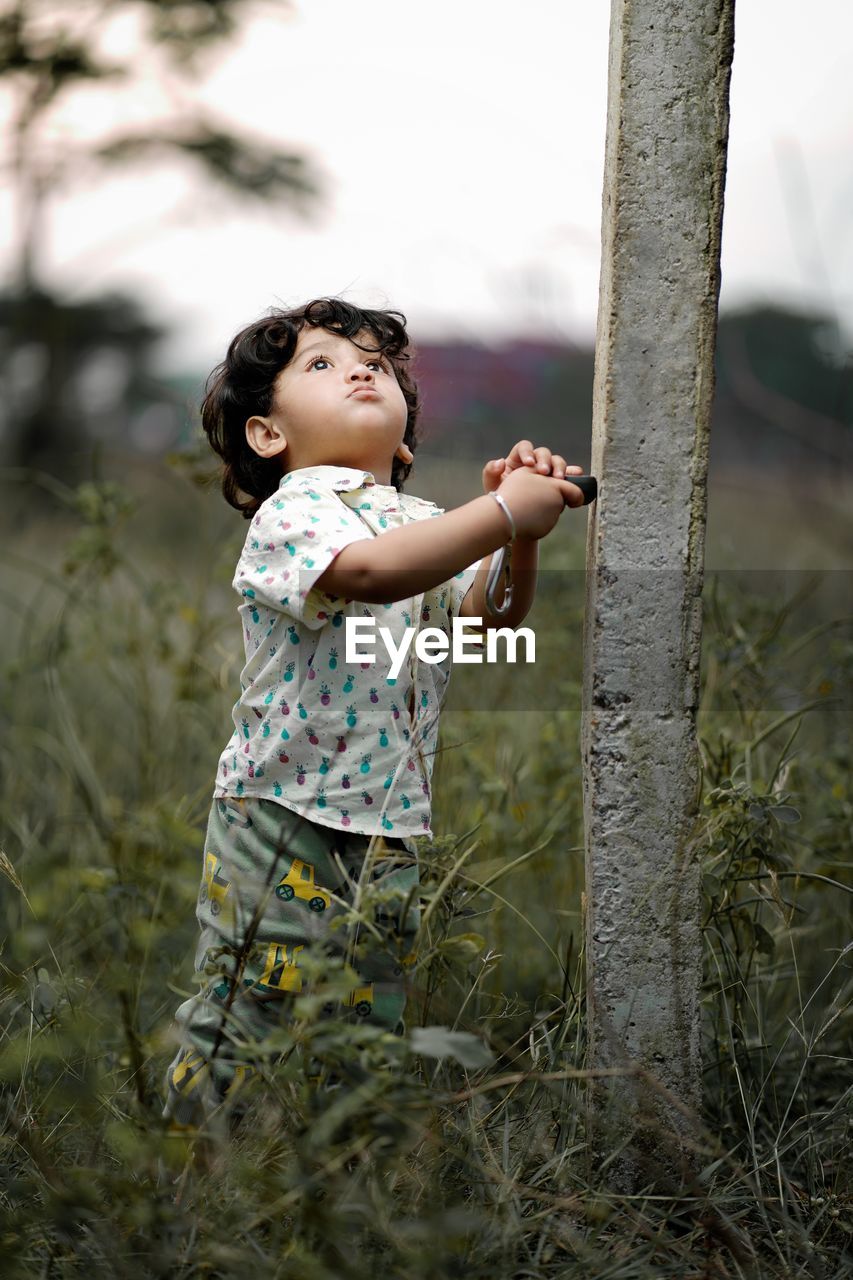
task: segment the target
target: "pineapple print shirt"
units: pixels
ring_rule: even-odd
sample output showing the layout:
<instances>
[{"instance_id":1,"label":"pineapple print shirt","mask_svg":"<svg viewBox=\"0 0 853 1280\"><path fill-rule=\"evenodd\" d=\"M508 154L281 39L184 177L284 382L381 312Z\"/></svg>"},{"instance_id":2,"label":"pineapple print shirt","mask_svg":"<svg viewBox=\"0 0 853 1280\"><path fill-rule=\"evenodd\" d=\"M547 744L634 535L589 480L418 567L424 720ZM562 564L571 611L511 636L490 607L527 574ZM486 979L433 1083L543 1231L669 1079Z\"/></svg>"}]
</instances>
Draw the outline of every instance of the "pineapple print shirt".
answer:
<instances>
[{"instance_id":1,"label":"pineapple print shirt","mask_svg":"<svg viewBox=\"0 0 853 1280\"><path fill-rule=\"evenodd\" d=\"M241 694L233 710L234 732L220 758L214 797L249 796L274 800L317 823L366 834L430 835L430 784L441 709L450 675L451 652L435 664L418 660L413 639L397 678L390 677L392 662L378 628L388 628L398 650L407 627L436 627L451 637L451 625L480 561L425 594L388 604L370 604L326 594L313 584L344 546L444 512L442 507L375 482L371 472L322 464L289 472L253 517L232 585L240 595L246 663L241 675ZM372 629L365 625L358 648L375 655L375 663L346 661L345 618L374 618Z\"/></svg>"}]
</instances>

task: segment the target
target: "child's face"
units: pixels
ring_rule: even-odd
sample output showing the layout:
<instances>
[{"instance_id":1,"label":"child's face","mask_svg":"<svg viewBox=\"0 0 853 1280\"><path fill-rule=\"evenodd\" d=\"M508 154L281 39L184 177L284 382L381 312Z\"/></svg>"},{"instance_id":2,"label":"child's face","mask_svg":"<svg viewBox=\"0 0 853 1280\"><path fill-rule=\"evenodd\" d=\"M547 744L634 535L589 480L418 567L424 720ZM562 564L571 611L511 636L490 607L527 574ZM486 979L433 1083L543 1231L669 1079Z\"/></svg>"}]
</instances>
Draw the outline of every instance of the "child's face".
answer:
<instances>
[{"instance_id":1,"label":"child's face","mask_svg":"<svg viewBox=\"0 0 853 1280\"><path fill-rule=\"evenodd\" d=\"M300 332L293 358L276 378L273 408L268 418L252 418L247 425L247 437L254 450L266 456L281 456L285 471L316 465L352 466L373 472L379 483L389 483L392 460L401 446L407 418L407 404L389 359L362 349L350 339L323 329L307 326ZM375 348L375 339L364 331L356 339L364 348Z\"/></svg>"}]
</instances>

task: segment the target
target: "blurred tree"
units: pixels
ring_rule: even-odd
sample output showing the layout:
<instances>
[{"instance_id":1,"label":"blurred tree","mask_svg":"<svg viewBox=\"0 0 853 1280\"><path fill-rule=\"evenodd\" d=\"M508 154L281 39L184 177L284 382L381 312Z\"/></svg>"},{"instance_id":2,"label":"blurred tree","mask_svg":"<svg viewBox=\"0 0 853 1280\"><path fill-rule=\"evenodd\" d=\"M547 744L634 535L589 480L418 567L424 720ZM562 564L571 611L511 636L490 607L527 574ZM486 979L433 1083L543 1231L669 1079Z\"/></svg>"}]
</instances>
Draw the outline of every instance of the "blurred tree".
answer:
<instances>
[{"instance_id":1,"label":"blurred tree","mask_svg":"<svg viewBox=\"0 0 853 1280\"><path fill-rule=\"evenodd\" d=\"M6 463L23 464L81 443L110 386L132 396L153 385L146 358L160 331L143 318L136 302L112 296L69 305L41 278L46 207L55 195L128 165L179 159L238 200L282 201L305 217L320 193L317 180L303 157L241 132L181 97L170 119L154 103L169 89L173 105L182 90L199 81L204 59L230 39L258 6L250 0L77 0L0 0L0 86L9 120L4 166L17 208L14 277L0 306L0 345L4 359L5 426L1 447ZM65 109L77 105L106 82L136 90L133 126L118 126L111 112L104 112L104 131L97 137L62 138L54 127ZM149 122L139 124L138 103L145 101ZM290 8L284 0L274 6L279 13ZM161 387L153 402L168 400Z\"/></svg>"},{"instance_id":2,"label":"blurred tree","mask_svg":"<svg viewBox=\"0 0 853 1280\"><path fill-rule=\"evenodd\" d=\"M766 305L739 310L721 317L718 334L715 418L712 438L719 457L728 462L769 462L772 458L788 464L836 468L850 463L853 391L850 347L837 321L824 313L804 312Z\"/></svg>"},{"instance_id":3,"label":"blurred tree","mask_svg":"<svg viewBox=\"0 0 853 1280\"><path fill-rule=\"evenodd\" d=\"M34 289L24 294L0 296L0 439L7 464L38 466L72 479L86 472L91 443L101 439L131 450L146 448L146 434L153 445L168 443L180 433L187 412L181 398L153 374L151 354L165 332L146 318L134 299L117 294L71 303Z\"/></svg>"},{"instance_id":4,"label":"blurred tree","mask_svg":"<svg viewBox=\"0 0 853 1280\"><path fill-rule=\"evenodd\" d=\"M303 157L257 140L183 100L173 121L108 130L102 138L70 144L51 140L49 127L61 105L107 80L146 89L153 103L152 89L171 84L186 87L199 79L203 57L234 35L238 24L257 7L252 0L81 0L70 7L65 0L5 0L0 7L0 84L11 102L10 155L5 166L12 179L18 205L18 293L36 289L45 204L53 194L121 165L177 157L194 164L202 175L242 199L283 199L304 214L317 194L317 183ZM135 22L134 48L122 60L105 52L110 34L121 20Z\"/></svg>"}]
</instances>

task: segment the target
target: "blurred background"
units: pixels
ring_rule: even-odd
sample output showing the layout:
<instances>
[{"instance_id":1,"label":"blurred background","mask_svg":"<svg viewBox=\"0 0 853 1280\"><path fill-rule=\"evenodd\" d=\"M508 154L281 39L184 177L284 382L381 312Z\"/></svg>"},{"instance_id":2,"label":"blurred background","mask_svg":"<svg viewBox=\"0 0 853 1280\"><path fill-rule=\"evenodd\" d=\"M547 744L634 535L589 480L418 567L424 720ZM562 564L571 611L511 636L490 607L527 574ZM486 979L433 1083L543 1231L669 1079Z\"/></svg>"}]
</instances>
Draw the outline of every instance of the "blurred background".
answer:
<instances>
[{"instance_id":1,"label":"blurred background","mask_svg":"<svg viewBox=\"0 0 853 1280\"><path fill-rule=\"evenodd\" d=\"M477 493L481 464L527 434L588 466L610 8L537 0L524 8L475 0L403 6L378 0L368 10L344 0L104 0L3 0L0 24L0 88L6 180L0 206L7 231L0 261L0 452L7 509L17 511L25 467L74 483L94 473L160 477L176 454L198 447L197 405L203 380L237 329L275 305L292 305L323 294L404 311L417 346L426 438L408 488L451 507ZM850 564L851 536L844 519L851 427L853 111L843 59L853 37L853 10L842 0L815 0L805 29L795 0L764 0L738 9L725 218L717 399L712 434L708 564L762 568Z\"/></svg>"}]
</instances>

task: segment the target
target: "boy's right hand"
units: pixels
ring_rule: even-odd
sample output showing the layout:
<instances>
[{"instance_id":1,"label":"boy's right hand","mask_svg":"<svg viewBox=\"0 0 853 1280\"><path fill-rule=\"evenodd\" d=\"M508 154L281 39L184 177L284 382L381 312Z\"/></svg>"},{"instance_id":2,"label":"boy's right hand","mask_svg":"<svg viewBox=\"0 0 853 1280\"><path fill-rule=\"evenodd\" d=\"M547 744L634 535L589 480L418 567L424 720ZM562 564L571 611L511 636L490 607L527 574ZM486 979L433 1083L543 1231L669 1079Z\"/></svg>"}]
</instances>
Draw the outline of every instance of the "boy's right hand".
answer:
<instances>
[{"instance_id":1,"label":"boy's right hand","mask_svg":"<svg viewBox=\"0 0 853 1280\"><path fill-rule=\"evenodd\" d=\"M503 480L496 491L504 498L511 511L515 524L517 537L521 539L537 540L547 535L556 523L566 506L577 507L584 505L584 496L580 489L570 483L570 478L562 479L538 473L525 466L515 470Z\"/></svg>"}]
</instances>

